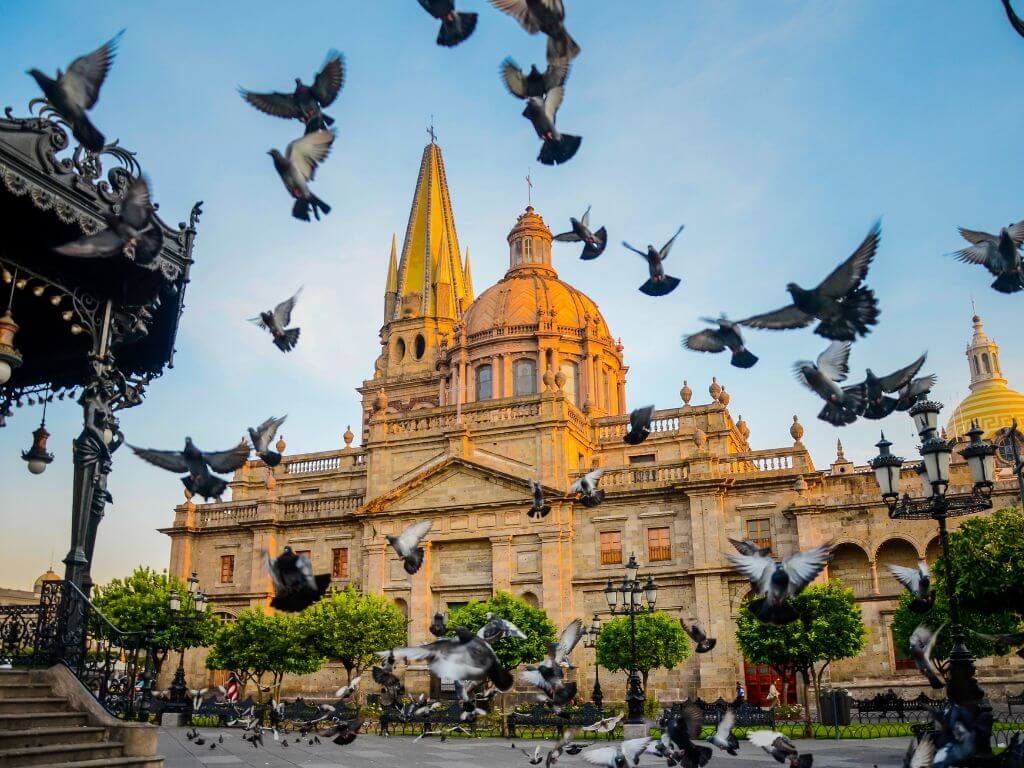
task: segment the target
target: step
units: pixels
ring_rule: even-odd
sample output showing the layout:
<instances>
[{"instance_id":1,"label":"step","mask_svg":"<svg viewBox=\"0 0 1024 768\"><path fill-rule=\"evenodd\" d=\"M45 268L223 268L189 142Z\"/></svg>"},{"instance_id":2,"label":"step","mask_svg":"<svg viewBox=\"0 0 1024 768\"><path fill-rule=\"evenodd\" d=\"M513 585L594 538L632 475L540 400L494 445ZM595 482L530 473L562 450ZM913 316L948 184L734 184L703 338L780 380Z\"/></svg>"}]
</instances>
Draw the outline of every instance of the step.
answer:
<instances>
[{"instance_id":1,"label":"step","mask_svg":"<svg viewBox=\"0 0 1024 768\"><path fill-rule=\"evenodd\" d=\"M98 742L93 744L60 744L25 748L0 750L0 765L13 768L24 766L37 766L51 764L64 764L75 761L97 761L98 765L110 764L110 759L123 756L123 742Z\"/></svg>"},{"instance_id":2,"label":"step","mask_svg":"<svg viewBox=\"0 0 1024 768\"><path fill-rule=\"evenodd\" d=\"M66 711L64 712L8 713L0 713L0 734L9 729L18 730L29 729L35 727L62 727L85 726L87 722L87 715L82 713Z\"/></svg>"},{"instance_id":3,"label":"step","mask_svg":"<svg viewBox=\"0 0 1024 768\"><path fill-rule=\"evenodd\" d=\"M29 672L24 670L0 670L0 682L23 683L31 683L31 676Z\"/></svg>"},{"instance_id":4,"label":"step","mask_svg":"<svg viewBox=\"0 0 1024 768\"><path fill-rule=\"evenodd\" d=\"M164 758L161 754L149 757L124 757L77 761L58 763L46 763L35 766L35 768L156 768L164 768Z\"/></svg>"},{"instance_id":5,"label":"step","mask_svg":"<svg viewBox=\"0 0 1024 768\"><path fill-rule=\"evenodd\" d=\"M0 750L4 750L62 744L74 744L104 741L106 728L95 726L45 726L28 728L0 730Z\"/></svg>"},{"instance_id":6,"label":"step","mask_svg":"<svg viewBox=\"0 0 1024 768\"><path fill-rule=\"evenodd\" d=\"M15 682L10 682L0 679L0 699L15 698L48 697L52 695L50 686L46 684L39 684L19 681Z\"/></svg>"},{"instance_id":7,"label":"step","mask_svg":"<svg viewBox=\"0 0 1024 768\"><path fill-rule=\"evenodd\" d=\"M0 698L0 714L23 714L30 713L63 711L68 709L68 704L63 698L48 696L41 697Z\"/></svg>"}]
</instances>

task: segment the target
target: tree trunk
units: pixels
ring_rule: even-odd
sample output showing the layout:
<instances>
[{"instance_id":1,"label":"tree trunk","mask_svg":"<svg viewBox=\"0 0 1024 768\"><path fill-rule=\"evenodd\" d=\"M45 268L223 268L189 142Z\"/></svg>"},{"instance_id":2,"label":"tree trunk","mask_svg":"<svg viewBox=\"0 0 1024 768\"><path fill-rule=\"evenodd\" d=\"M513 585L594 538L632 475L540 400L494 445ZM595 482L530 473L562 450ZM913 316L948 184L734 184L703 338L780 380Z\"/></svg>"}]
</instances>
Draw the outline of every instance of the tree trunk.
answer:
<instances>
[{"instance_id":1,"label":"tree trunk","mask_svg":"<svg viewBox=\"0 0 1024 768\"><path fill-rule=\"evenodd\" d=\"M821 685L821 681L825 671L832 660L828 660L819 670L815 671L812 664L812 680L813 680L817 706L820 708L822 700ZM822 718L822 714L819 710L818 716L820 722ZM838 730L838 723L834 723L835 726Z\"/></svg>"},{"instance_id":2,"label":"tree trunk","mask_svg":"<svg viewBox=\"0 0 1024 768\"><path fill-rule=\"evenodd\" d=\"M814 738L812 719L811 721L811 705L809 688L810 686L810 676L807 669L805 668L800 670L801 678L803 682L804 692L804 714L805 738Z\"/></svg>"}]
</instances>

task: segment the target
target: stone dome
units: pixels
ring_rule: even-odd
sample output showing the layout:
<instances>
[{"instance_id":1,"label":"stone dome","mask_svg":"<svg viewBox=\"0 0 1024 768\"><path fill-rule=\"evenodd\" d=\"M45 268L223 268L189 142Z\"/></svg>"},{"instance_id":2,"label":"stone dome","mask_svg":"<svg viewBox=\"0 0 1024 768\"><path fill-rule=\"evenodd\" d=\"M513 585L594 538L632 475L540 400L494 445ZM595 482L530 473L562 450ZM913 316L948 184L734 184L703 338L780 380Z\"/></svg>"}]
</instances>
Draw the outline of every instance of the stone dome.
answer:
<instances>
[{"instance_id":1,"label":"stone dome","mask_svg":"<svg viewBox=\"0 0 1024 768\"><path fill-rule=\"evenodd\" d=\"M44 582L61 581L62 578L50 568L36 579L33 585L33 591L38 594L41 593Z\"/></svg>"}]
</instances>

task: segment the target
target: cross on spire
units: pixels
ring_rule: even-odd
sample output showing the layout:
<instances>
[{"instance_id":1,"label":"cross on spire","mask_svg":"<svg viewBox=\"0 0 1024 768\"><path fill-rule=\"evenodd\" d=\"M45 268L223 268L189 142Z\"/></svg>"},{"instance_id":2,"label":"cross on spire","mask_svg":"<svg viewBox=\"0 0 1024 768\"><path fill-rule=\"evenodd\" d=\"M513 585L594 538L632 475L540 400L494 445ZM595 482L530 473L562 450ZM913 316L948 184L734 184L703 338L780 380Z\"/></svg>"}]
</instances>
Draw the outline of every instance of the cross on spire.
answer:
<instances>
[{"instance_id":1,"label":"cross on spire","mask_svg":"<svg viewBox=\"0 0 1024 768\"><path fill-rule=\"evenodd\" d=\"M436 144L436 134L434 126L434 117L432 113L430 121L430 125L427 132L431 139L431 144Z\"/></svg>"},{"instance_id":2,"label":"cross on spire","mask_svg":"<svg viewBox=\"0 0 1024 768\"><path fill-rule=\"evenodd\" d=\"M532 205L532 189L534 185L532 181L531 175L528 171L526 178L528 189L528 205Z\"/></svg>"}]
</instances>

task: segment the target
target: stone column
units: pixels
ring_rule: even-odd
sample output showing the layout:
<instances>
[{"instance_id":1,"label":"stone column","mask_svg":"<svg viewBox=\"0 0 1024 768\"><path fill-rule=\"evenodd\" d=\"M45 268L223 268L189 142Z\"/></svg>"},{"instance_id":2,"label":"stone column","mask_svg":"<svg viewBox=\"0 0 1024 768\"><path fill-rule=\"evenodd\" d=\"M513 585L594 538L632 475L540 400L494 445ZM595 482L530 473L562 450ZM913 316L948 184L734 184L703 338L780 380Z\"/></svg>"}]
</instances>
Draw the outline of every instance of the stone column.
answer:
<instances>
[{"instance_id":1,"label":"stone column","mask_svg":"<svg viewBox=\"0 0 1024 768\"><path fill-rule=\"evenodd\" d=\"M542 606L556 626L560 628L564 627L567 620L563 607L564 602L572 585L565 583L563 577L561 550L561 533L557 530L549 530L538 533L541 543Z\"/></svg>"},{"instance_id":2,"label":"stone column","mask_svg":"<svg viewBox=\"0 0 1024 768\"><path fill-rule=\"evenodd\" d=\"M410 577L409 623L409 638L411 646L428 641L428 629L433 612L431 586L431 541L425 541L420 544L424 549L424 560L422 566L418 572Z\"/></svg>"},{"instance_id":3,"label":"stone column","mask_svg":"<svg viewBox=\"0 0 1024 768\"><path fill-rule=\"evenodd\" d=\"M466 393L468 392L467 371L467 365L464 356L460 356L458 364L459 380L458 392L456 394L456 403L465 403L467 400Z\"/></svg>"},{"instance_id":4,"label":"stone column","mask_svg":"<svg viewBox=\"0 0 1024 768\"><path fill-rule=\"evenodd\" d=\"M497 354L493 354L491 363L492 381L492 396L495 398L507 397L508 395L504 388L503 376L501 376L501 357Z\"/></svg>"},{"instance_id":5,"label":"stone column","mask_svg":"<svg viewBox=\"0 0 1024 768\"><path fill-rule=\"evenodd\" d=\"M511 547L512 535L500 535L490 537L492 549L492 595L500 591L511 592L512 560L512 552Z\"/></svg>"},{"instance_id":6,"label":"stone column","mask_svg":"<svg viewBox=\"0 0 1024 768\"><path fill-rule=\"evenodd\" d=\"M368 594L383 595L386 576L387 559L386 554L387 545L382 541L371 541L363 545L362 589Z\"/></svg>"},{"instance_id":7,"label":"stone column","mask_svg":"<svg viewBox=\"0 0 1024 768\"><path fill-rule=\"evenodd\" d=\"M873 594L878 595L880 594L880 586L877 568L877 563L874 559L869 562L871 573L873 589Z\"/></svg>"},{"instance_id":8,"label":"stone column","mask_svg":"<svg viewBox=\"0 0 1024 768\"><path fill-rule=\"evenodd\" d=\"M627 412L627 408L625 386L625 380L620 376L617 384L618 404L618 411L621 415Z\"/></svg>"}]
</instances>

